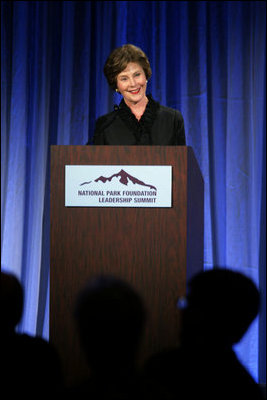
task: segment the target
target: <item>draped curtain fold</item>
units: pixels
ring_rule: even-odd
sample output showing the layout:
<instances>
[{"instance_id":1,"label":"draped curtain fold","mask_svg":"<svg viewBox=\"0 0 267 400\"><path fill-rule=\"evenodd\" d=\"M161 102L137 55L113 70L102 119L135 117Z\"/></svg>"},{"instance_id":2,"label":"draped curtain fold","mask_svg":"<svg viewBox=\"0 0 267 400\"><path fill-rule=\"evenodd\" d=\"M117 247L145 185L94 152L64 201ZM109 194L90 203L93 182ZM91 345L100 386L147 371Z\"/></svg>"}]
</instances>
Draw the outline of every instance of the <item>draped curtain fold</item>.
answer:
<instances>
[{"instance_id":1,"label":"draped curtain fold","mask_svg":"<svg viewBox=\"0 0 267 400\"><path fill-rule=\"evenodd\" d=\"M96 118L113 109L114 104L120 101L119 95L111 93L103 74L104 62L112 49L125 43L133 43L145 51L151 63L152 75L147 89L161 104L181 110L184 115L187 144L193 148L205 181L205 221L204 254L205 269L216 266L236 269L249 276L259 285L264 300L266 295L265 276L266 158L265 146L266 142L266 1L185 1L181 2L171 1L51 1L47 2L3 1L1 5L1 258L2 268L17 275L25 289L24 316L18 330L49 338L49 146L53 144L75 145L84 144L92 137ZM266 310L263 305L259 321L255 322L242 342L236 349L242 360L256 379L264 379L266 360L259 348L264 347Z\"/></svg>"}]
</instances>

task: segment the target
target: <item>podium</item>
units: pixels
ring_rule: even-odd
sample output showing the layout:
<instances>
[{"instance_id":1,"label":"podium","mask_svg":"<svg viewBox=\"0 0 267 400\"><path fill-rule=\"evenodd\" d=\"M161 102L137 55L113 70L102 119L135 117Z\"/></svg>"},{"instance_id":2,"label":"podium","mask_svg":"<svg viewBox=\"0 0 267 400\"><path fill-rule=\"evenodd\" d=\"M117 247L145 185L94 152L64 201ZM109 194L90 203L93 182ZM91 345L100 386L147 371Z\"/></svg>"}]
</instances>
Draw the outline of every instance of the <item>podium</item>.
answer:
<instances>
[{"instance_id":1,"label":"podium","mask_svg":"<svg viewBox=\"0 0 267 400\"><path fill-rule=\"evenodd\" d=\"M178 344L179 318L177 303L178 297L186 295L186 282L195 273L203 268L204 192L203 178L191 147L181 146L51 146L50 261L50 340L55 346L61 358L66 383L71 384L86 377L88 373L86 362L79 341L73 316L74 305L78 294L90 277L102 274L114 275L130 283L144 299L148 317L139 357L141 362L154 352ZM65 165L172 165L172 204L171 208L125 207L65 207Z\"/></svg>"}]
</instances>

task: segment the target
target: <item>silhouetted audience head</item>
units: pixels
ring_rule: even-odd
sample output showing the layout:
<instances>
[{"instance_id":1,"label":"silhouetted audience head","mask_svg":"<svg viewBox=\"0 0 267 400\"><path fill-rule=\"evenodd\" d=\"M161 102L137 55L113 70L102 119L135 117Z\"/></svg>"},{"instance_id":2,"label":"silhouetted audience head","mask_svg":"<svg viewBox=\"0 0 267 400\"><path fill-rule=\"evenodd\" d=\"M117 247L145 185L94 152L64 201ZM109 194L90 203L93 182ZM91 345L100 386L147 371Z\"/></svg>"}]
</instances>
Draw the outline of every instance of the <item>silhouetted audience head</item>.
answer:
<instances>
[{"instance_id":1,"label":"silhouetted audience head","mask_svg":"<svg viewBox=\"0 0 267 400\"><path fill-rule=\"evenodd\" d=\"M2 380L1 385L3 393L8 393L9 397L13 398L24 395L28 398L45 397L50 394L59 389L61 382L61 367L57 352L50 344L40 337L35 337L22 333L16 332L15 327L20 321L23 314L23 289L21 284L15 276L1 271L1 344Z\"/></svg>"},{"instance_id":2,"label":"silhouetted audience head","mask_svg":"<svg viewBox=\"0 0 267 400\"><path fill-rule=\"evenodd\" d=\"M246 331L259 312L260 298L259 292L252 280L240 273L228 269L217 268L202 272L193 277L189 283L188 287L187 304L183 311L182 328L182 342L205 342L211 345L216 342L222 345L232 345L240 341Z\"/></svg>"},{"instance_id":3,"label":"silhouetted audience head","mask_svg":"<svg viewBox=\"0 0 267 400\"><path fill-rule=\"evenodd\" d=\"M110 368L111 363L114 370L130 368L134 363L144 326L146 314L142 300L136 292L130 285L123 281L111 276L101 276L92 279L80 294L77 301L75 312L75 316L77 323L82 344L85 350L89 364L95 372L99 369Z\"/></svg>"},{"instance_id":4,"label":"silhouetted audience head","mask_svg":"<svg viewBox=\"0 0 267 400\"><path fill-rule=\"evenodd\" d=\"M16 326L19 322L22 316L23 308L23 289L18 279L14 275L6 273L1 271L1 327L2 331L9 332L13 332Z\"/></svg>"},{"instance_id":5,"label":"silhouetted audience head","mask_svg":"<svg viewBox=\"0 0 267 400\"><path fill-rule=\"evenodd\" d=\"M177 304L181 306L182 315L181 322L181 343L179 347L168 349L151 357L145 366L146 374L157 382L161 382L177 399L186 400L201 398L208 400L234 400L238 399L247 400L263 400L262 395L255 381L238 359L233 349L233 344L239 341L259 312L260 297L258 289L251 279L238 272L223 268L217 268L201 272L192 277L188 284L187 298Z\"/></svg>"}]
</instances>

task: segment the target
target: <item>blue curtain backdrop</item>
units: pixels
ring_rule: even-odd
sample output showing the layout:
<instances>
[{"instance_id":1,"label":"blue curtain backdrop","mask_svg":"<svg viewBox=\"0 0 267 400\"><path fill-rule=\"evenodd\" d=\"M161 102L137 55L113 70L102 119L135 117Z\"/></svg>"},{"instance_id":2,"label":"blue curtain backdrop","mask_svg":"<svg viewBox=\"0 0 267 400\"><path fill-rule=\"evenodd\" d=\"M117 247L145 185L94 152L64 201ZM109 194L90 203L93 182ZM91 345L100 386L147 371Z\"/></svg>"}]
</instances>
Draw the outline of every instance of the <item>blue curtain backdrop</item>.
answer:
<instances>
[{"instance_id":1,"label":"blue curtain backdrop","mask_svg":"<svg viewBox=\"0 0 267 400\"><path fill-rule=\"evenodd\" d=\"M1 5L1 230L2 269L16 274L25 288L25 307L23 319L19 327L20 331L49 338L49 146L53 144L85 144L92 135L96 118L113 109L114 103L121 100L109 90L102 71L105 60L112 49L125 43L132 43L142 48L148 55L152 68L152 76L148 88L156 100L163 104L180 110L184 116L187 142L194 150L205 181L205 243L204 254L205 268L211 268L215 265L238 270L252 278L260 287L265 305L266 288L265 284L266 196L266 116L266 3L259 1L98 1L94 2L50 1L3 1ZM265 382L265 330L266 310L264 305L260 316L236 350L239 356L256 379Z\"/></svg>"}]
</instances>

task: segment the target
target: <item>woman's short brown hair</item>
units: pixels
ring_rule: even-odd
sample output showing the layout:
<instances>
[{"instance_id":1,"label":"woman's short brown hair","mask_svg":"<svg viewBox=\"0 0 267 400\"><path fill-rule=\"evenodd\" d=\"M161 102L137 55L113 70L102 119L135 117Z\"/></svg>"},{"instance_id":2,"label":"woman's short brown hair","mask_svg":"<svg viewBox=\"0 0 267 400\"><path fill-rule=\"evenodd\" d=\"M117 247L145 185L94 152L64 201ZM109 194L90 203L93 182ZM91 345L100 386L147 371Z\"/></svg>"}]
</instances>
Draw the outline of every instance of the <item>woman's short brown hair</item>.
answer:
<instances>
[{"instance_id":1,"label":"woman's short brown hair","mask_svg":"<svg viewBox=\"0 0 267 400\"><path fill-rule=\"evenodd\" d=\"M146 55L140 48L135 46L131 44L126 44L113 50L106 61L104 68L104 74L107 80L110 87L115 90L117 87L117 77L127 66L130 62L137 63L142 67L148 80L151 77L152 73L149 61Z\"/></svg>"}]
</instances>

